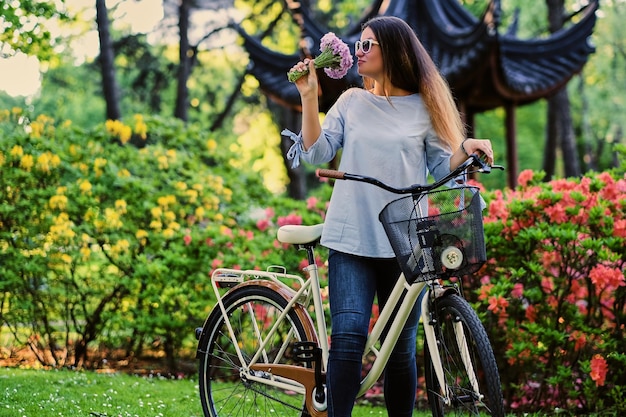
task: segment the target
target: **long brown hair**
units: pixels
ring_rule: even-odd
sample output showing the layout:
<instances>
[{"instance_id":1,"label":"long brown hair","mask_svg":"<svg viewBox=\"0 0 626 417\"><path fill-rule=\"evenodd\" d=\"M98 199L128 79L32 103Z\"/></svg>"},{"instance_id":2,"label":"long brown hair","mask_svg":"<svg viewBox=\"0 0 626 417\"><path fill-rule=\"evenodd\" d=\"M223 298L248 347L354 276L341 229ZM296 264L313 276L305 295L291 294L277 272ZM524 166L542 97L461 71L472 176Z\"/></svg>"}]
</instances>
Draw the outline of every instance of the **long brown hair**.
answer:
<instances>
[{"instance_id":1,"label":"long brown hair","mask_svg":"<svg viewBox=\"0 0 626 417\"><path fill-rule=\"evenodd\" d=\"M434 130L443 142L449 145L452 151L456 150L465 137L465 128L447 82L440 73L430 56L417 37L413 30L406 22L399 18L391 16L380 16L371 19L364 24L362 29L369 27L375 35L381 49L383 61L383 69L387 78L394 86L413 93L419 93L429 113ZM364 77L364 83L365 87L372 86L373 80Z\"/></svg>"}]
</instances>

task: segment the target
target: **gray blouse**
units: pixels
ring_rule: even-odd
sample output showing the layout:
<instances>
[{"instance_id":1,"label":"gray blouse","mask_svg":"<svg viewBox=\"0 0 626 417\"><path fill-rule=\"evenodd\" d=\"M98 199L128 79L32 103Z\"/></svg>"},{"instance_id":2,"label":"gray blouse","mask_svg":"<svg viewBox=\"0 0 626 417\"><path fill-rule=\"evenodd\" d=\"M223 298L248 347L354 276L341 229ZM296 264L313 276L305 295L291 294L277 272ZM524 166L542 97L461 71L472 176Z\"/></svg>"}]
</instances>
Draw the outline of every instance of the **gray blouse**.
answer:
<instances>
[{"instance_id":1,"label":"gray blouse","mask_svg":"<svg viewBox=\"0 0 626 417\"><path fill-rule=\"evenodd\" d=\"M433 130L429 115L419 94L387 97L375 95L363 89L353 88L343 93L327 114L322 124L322 131L316 143L305 151L302 146L301 135L295 135L288 131L282 133L291 135L295 143L290 156L315 164L329 163L341 148L340 170L349 173L371 176L395 187L404 187L414 184L426 184L429 171L436 180L450 173L451 149L438 138ZM401 197L370 184L352 181L336 181L327 212L321 242L326 247L347 253L369 257L392 258L394 254L383 228L377 216L387 203Z\"/></svg>"}]
</instances>

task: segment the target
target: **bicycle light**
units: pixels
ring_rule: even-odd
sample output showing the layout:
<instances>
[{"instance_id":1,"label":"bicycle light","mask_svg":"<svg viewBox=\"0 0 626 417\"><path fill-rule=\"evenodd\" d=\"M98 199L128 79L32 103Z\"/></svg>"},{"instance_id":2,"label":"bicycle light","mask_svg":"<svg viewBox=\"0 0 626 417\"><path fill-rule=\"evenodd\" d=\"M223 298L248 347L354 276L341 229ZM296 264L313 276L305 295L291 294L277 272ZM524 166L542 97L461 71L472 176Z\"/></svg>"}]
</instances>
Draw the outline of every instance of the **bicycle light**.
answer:
<instances>
[{"instance_id":1,"label":"bicycle light","mask_svg":"<svg viewBox=\"0 0 626 417\"><path fill-rule=\"evenodd\" d=\"M449 269L458 269L462 265L463 261L463 255L462 251L458 248L454 246L449 246L442 251L441 255L441 259L442 265Z\"/></svg>"}]
</instances>

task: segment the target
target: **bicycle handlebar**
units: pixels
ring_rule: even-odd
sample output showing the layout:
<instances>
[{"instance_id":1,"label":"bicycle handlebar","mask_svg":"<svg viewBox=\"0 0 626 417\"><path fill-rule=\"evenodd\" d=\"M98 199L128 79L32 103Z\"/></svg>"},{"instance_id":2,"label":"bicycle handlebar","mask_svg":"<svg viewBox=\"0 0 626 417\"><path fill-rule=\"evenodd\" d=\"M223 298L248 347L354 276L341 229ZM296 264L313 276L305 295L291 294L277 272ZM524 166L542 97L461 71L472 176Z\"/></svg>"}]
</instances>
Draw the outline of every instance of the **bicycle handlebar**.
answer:
<instances>
[{"instance_id":1,"label":"bicycle handlebar","mask_svg":"<svg viewBox=\"0 0 626 417\"><path fill-rule=\"evenodd\" d=\"M326 169L318 169L316 173L318 177L322 177L343 180L350 180L369 183L396 194L416 194L430 191L440 187L452 179L458 176L469 168L473 166L478 168L471 172L490 173L492 169L504 170L504 167L499 165L489 165L480 159L477 154L470 154L466 161L461 164L440 180L433 183L425 185L419 184L414 184L408 187L396 188L386 184L374 178L362 175L348 173L336 170Z\"/></svg>"}]
</instances>

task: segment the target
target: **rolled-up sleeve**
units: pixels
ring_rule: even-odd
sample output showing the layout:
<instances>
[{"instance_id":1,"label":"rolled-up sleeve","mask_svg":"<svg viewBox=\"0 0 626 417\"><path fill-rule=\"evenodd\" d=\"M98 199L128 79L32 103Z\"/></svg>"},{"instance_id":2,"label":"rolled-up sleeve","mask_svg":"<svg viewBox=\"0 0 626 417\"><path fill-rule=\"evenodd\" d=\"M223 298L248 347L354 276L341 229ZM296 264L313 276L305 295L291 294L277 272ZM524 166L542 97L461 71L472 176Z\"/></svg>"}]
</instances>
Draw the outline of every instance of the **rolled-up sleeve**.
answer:
<instances>
[{"instance_id":1,"label":"rolled-up sleeve","mask_svg":"<svg viewBox=\"0 0 626 417\"><path fill-rule=\"evenodd\" d=\"M452 155L452 151L449 146L442 142L432 129L426 138L426 153L427 161L426 161L428 169L431 174L437 181L450 173L450 160Z\"/></svg>"},{"instance_id":2,"label":"rolled-up sleeve","mask_svg":"<svg viewBox=\"0 0 626 417\"><path fill-rule=\"evenodd\" d=\"M301 158L306 162L312 164L319 164L329 162L334 158L341 146L341 142L338 141L337 138L330 135L323 129L316 142L307 150L302 149Z\"/></svg>"}]
</instances>

